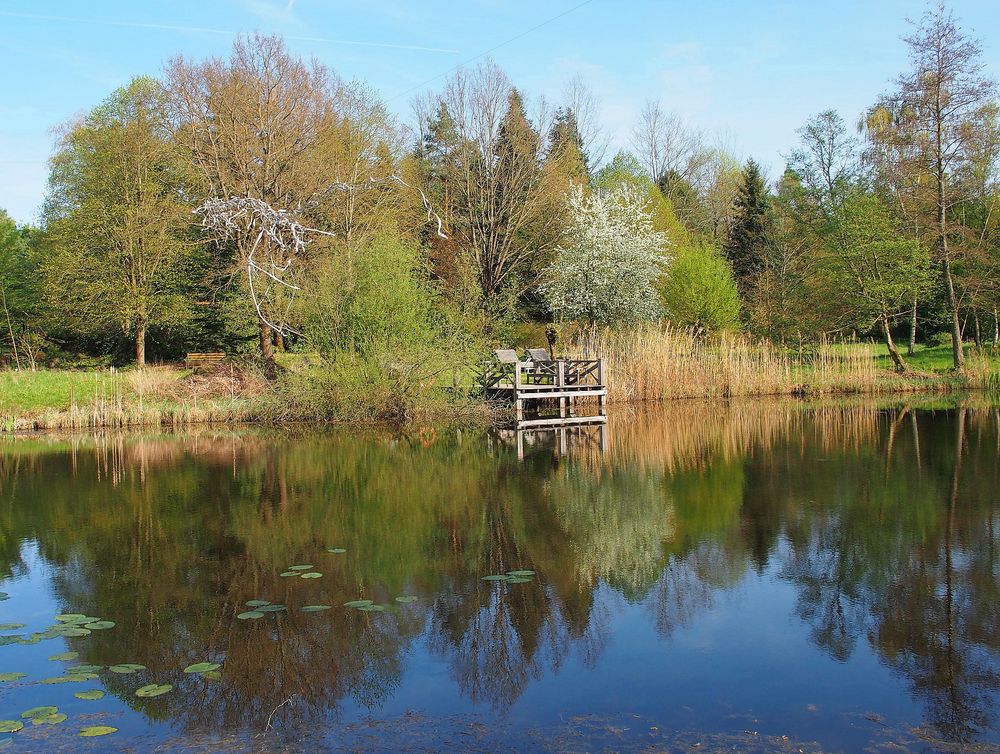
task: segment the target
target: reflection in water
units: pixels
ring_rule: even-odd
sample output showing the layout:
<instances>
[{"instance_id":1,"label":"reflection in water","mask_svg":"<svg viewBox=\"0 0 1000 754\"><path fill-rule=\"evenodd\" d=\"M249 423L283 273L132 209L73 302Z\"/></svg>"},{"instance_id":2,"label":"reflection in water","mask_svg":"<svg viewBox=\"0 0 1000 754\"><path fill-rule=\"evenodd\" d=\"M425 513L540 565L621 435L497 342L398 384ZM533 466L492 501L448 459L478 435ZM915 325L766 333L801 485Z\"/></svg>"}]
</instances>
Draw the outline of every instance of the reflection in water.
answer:
<instances>
[{"instance_id":1,"label":"reflection in water","mask_svg":"<svg viewBox=\"0 0 1000 754\"><path fill-rule=\"evenodd\" d=\"M487 710L498 722L538 685L601 713L603 686L628 679L614 702L647 714L654 699L693 709L698 672L686 688L643 666L643 653L668 652L677 671L704 660L695 647L728 618L777 636L804 628L813 654L780 672L789 681L835 671L822 658L859 669L869 654L892 673L884 679L869 671L876 701L905 689L919 705L916 718L898 706L871 711L929 727L935 736L951 742L998 741L996 707L1000 690L1000 560L997 555L1000 412L986 405L933 410L853 404L809 406L798 403L688 404L661 411L618 412L605 427L525 435L436 430L405 436L350 432L292 434L238 433L21 439L0 447L0 575L14 581L39 568L56 596L52 610L108 616L118 628L67 642L89 664L140 662L157 682L174 683L180 692L146 703L131 694L147 676L102 677L105 687L144 715L182 730L215 734L275 730L291 742L324 719L410 707ZM851 747L852 725L833 715L801 725L833 747ZM255 597L289 605L288 615L256 621L233 619ZM224 658L223 679L211 683L178 672L191 662ZM515 569L533 569L539 576L527 584L499 586L480 577ZM788 612L754 613L753 605L787 589L793 593ZM313 563L325 576L309 582L277 575L294 563ZM358 597L395 605L387 613L362 613L338 607ZM438 668L451 679L429 699L418 681ZM706 713L684 723L725 732L726 721ZM307 603L338 606L321 614L297 611ZM14 620L18 605L11 599L2 620ZM409 593L420 599L404 606L393 599ZM774 715L793 719L775 698Z\"/></svg>"}]
</instances>

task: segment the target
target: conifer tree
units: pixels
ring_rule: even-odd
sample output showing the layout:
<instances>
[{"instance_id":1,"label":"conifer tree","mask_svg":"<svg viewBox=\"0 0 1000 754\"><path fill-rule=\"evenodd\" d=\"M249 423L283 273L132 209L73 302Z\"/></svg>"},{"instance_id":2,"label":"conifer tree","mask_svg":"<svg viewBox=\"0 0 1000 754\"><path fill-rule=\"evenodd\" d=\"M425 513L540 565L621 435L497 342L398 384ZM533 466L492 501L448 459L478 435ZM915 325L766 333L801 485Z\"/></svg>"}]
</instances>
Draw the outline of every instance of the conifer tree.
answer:
<instances>
[{"instance_id":1,"label":"conifer tree","mask_svg":"<svg viewBox=\"0 0 1000 754\"><path fill-rule=\"evenodd\" d=\"M752 297L758 278L764 269L767 252L773 233L773 220L768 192L759 166L753 159L749 159L743 169L741 182L735 201L734 217L727 242L724 247L725 254L732 266L739 290L745 304Z\"/></svg>"}]
</instances>

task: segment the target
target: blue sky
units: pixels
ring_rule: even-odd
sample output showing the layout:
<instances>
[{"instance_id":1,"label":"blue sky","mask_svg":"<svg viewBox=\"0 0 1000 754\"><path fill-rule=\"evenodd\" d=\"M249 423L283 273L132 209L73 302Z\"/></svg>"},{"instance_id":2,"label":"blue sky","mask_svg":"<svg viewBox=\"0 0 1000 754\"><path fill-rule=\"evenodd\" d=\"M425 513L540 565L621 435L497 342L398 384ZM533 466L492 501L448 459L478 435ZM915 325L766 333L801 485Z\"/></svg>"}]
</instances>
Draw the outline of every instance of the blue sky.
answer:
<instances>
[{"instance_id":1,"label":"blue sky","mask_svg":"<svg viewBox=\"0 0 1000 754\"><path fill-rule=\"evenodd\" d=\"M292 51L317 58L346 78L365 78L403 119L411 120L410 102L426 82L495 47L490 55L525 93L557 99L566 79L581 73L602 101L603 119L616 146L627 146L633 124L646 99L658 98L696 127L705 129L742 157L754 156L776 175L795 140L794 130L810 115L832 106L851 121L905 66L906 17L919 17L926 7L923 0L834 1L674 0L523 0L380 0L376 2L325 0L174 0L167 2L0 0L0 204L19 222L34 220L43 197L53 127L96 104L135 74L157 74L168 57L225 55L235 32L258 30L285 35ZM950 4L964 25L984 41L986 66L994 77L1000 76L1000 3L995 0L953 0Z\"/></svg>"}]
</instances>

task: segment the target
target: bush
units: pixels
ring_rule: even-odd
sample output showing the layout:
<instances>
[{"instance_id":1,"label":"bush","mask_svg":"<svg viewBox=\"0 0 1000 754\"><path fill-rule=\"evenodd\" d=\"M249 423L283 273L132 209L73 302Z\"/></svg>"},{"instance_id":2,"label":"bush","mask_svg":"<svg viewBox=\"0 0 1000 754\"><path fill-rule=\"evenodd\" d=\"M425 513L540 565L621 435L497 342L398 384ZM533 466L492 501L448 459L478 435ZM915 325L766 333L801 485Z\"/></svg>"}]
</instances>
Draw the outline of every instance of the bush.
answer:
<instances>
[{"instance_id":1,"label":"bush","mask_svg":"<svg viewBox=\"0 0 1000 754\"><path fill-rule=\"evenodd\" d=\"M705 245L690 245L676 249L672 265L661 280L659 287L662 302L667 319L676 326L701 328L714 332L739 329L740 305L736 284L730 265L715 248Z\"/></svg>"}]
</instances>

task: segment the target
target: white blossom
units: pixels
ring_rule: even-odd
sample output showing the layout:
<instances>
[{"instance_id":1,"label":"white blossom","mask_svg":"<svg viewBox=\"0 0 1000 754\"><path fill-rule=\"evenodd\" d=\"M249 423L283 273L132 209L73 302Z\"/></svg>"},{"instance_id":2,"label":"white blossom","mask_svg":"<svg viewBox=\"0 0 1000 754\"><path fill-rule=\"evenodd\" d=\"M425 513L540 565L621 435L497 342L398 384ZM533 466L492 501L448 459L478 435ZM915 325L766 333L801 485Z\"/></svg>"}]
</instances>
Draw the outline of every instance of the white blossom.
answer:
<instances>
[{"instance_id":1,"label":"white blossom","mask_svg":"<svg viewBox=\"0 0 1000 754\"><path fill-rule=\"evenodd\" d=\"M556 249L557 257L549 268L540 290L550 309L562 319L582 320L599 325L627 325L643 320L656 320L662 312L654 284L671 260L665 250L668 244L666 234L654 230L652 216L647 208L648 197L636 187L623 185L609 192L587 196L581 187L574 187L568 195L570 221L566 239Z\"/></svg>"}]
</instances>

